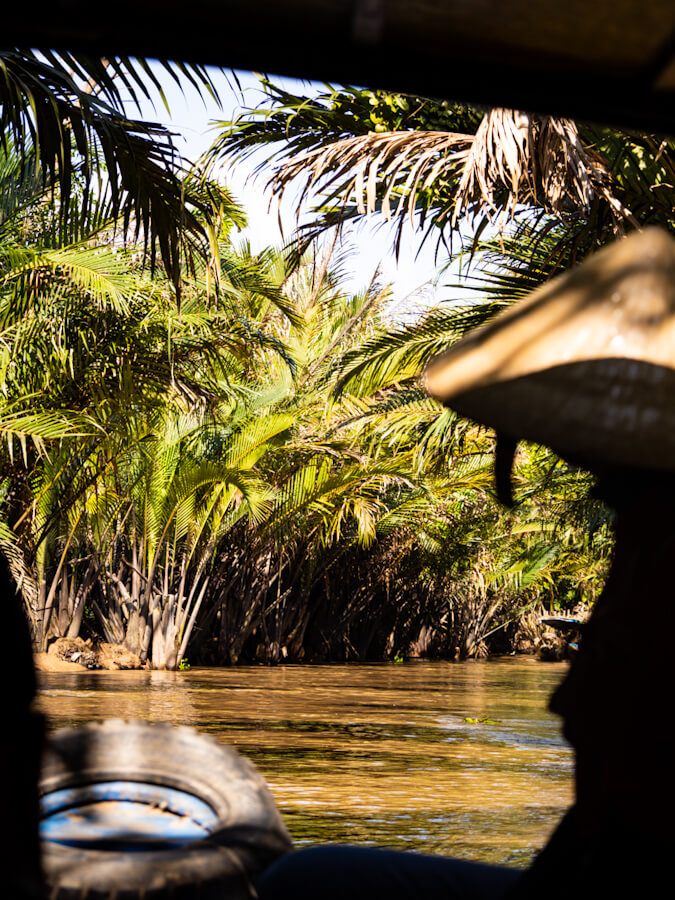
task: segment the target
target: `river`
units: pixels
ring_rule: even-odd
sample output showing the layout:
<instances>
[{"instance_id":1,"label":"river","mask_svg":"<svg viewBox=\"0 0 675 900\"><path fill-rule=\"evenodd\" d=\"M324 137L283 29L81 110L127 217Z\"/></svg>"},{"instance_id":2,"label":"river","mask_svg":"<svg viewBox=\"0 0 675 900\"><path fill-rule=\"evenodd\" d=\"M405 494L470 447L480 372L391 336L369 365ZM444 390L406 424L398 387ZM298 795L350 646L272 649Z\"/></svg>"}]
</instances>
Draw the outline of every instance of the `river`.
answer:
<instances>
[{"instance_id":1,"label":"river","mask_svg":"<svg viewBox=\"0 0 675 900\"><path fill-rule=\"evenodd\" d=\"M135 671L41 674L39 706L48 716L50 729L105 718L134 718L190 725L236 747L259 767L265 776L297 845L328 841L376 844L523 866L530 861L572 799L573 755L562 739L558 720L546 710L548 697L565 672L565 664L546 664L527 657L458 663L434 662L198 669L177 673Z\"/></svg>"}]
</instances>

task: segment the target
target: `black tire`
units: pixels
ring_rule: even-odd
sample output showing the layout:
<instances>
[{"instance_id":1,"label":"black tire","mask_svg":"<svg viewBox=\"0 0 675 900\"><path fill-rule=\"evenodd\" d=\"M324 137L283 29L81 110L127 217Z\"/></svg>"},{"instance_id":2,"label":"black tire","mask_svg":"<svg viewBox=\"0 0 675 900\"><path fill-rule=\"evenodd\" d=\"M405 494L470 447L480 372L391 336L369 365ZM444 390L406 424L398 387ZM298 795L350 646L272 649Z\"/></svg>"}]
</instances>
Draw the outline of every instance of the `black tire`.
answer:
<instances>
[{"instance_id":1,"label":"black tire","mask_svg":"<svg viewBox=\"0 0 675 900\"><path fill-rule=\"evenodd\" d=\"M74 847L48 841L42 843L42 858L50 900L158 900L165 897L206 900L212 898L247 898L256 895L250 886L260 872L292 847L292 842L265 782L253 765L232 749L186 727L113 720L55 732L48 740L43 760L40 795L112 781L139 782L184 791L206 802L217 815L217 825L205 840L197 840L183 847L134 852L109 849Z\"/></svg>"}]
</instances>

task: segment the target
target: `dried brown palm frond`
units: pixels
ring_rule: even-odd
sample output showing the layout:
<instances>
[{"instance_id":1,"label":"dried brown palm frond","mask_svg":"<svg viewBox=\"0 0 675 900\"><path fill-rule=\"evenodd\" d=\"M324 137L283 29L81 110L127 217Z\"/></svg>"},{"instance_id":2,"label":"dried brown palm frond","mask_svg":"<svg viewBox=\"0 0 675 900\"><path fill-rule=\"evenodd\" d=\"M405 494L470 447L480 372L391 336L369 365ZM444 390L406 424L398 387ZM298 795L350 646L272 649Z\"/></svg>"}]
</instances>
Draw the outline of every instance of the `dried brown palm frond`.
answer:
<instances>
[{"instance_id":1,"label":"dried brown palm frond","mask_svg":"<svg viewBox=\"0 0 675 900\"><path fill-rule=\"evenodd\" d=\"M273 194L280 197L296 178L304 177L298 209L311 193L320 190L345 201L353 197L360 214L380 210L388 221L397 217L400 228L406 218L413 222L416 212L422 209L421 193L435 190L439 222L449 218L454 225L465 214L498 219L501 227L521 206L536 206L560 218L587 216L596 198L608 203L615 232L620 233L626 220L638 224L613 193L610 170L600 155L582 144L577 128L572 120L532 116L518 111L498 108L486 114L474 135L457 133L408 131L371 134L332 142L328 146L298 155L280 166L270 184Z\"/></svg>"},{"instance_id":2,"label":"dried brown palm frond","mask_svg":"<svg viewBox=\"0 0 675 900\"><path fill-rule=\"evenodd\" d=\"M536 194L536 141L534 123L525 113L498 108L493 110L484 117L473 139L456 193L457 199L453 215L453 224L464 213L477 205L495 213L499 212L503 219L510 218L516 206L534 198ZM504 204L503 197L505 189L508 195Z\"/></svg>"},{"instance_id":3,"label":"dried brown palm frond","mask_svg":"<svg viewBox=\"0 0 675 900\"><path fill-rule=\"evenodd\" d=\"M576 124L570 119L547 117L534 117L518 111L497 108L486 115L477 130L457 192L453 223L464 213L472 209L497 211L502 222L511 218L517 206L537 205L561 219L568 215L585 217L589 215L593 201L597 198L604 200L609 207L615 232L622 233L625 219L637 226L631 214L613 194L611 176L607 165L600 155L582 144Z\"/></svg>"},{"instance_id":4,"label":"dried brown palm frond","mask_svg":"<svg viewBox=\"0 0 675 900\"><path fill-rule=\"evenodd\" d=\"M270 183L274 195L281 196L292 181L299 177L306 178L298 206L317 187L347 197L354 193L359 212L372 212L378 205L388 220L392 218L392 198L396 200L395 216L414 217L418 192L429 188L438 177L456 176L462 172L473 140L473 135L438 132L401 131L369 134L334 142L325 147L296 156L281 166Z\"/></svg>"},{"instance_id":5,"label":"dried brown palm frond","mask_svg":"<svg viewBox=\"0 0 675 900\"><path fill-rule=\"evenodd\" d=\"M538 162L543 191L547 201L548 210L560 218L566 213L588 215L594 197L601 199L609 206L615 234L623 234L625 221L638 228L640 224L629 209L624 206L612 190L612 177L609 167L600 154L582 144L576 124L571 119L547 117L542 120L538 141Z\"/></svg>"},{"instance_id":6,"label":"dried brown palm frond","mask_svg":"<svg viewBox=\"0 0 675 900\"><path fill-rule=\"evenodd\" d=\"M597 154L592 155L581 144L576 124L567 119L548 118L542 122L538 144L538 163L541 174L542 188L550 209L561 218L566 213L580 210L586 215L589 211L594 195L606 191L610 180L607 167Z\"/></svg>"}]
</instances>

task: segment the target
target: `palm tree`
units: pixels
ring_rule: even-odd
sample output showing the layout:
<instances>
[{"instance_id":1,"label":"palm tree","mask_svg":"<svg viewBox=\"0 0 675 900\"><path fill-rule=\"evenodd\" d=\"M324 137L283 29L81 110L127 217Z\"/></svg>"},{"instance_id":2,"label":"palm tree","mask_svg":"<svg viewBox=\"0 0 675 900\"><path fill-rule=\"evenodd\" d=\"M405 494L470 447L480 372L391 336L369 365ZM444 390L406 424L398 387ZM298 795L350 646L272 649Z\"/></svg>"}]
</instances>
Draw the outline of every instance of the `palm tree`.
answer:
<instances>
[{"instance_id":1,"label":"palm tree","mask_svg":"<svg viewBox=\"0 0 675 900\"><path fill-rule=\"evenodd\" d=\"M254 345L277 352L283 348L279 339L265 334L242 311L232 312L237 295L253 280L256 296L286 305L246 260L238 267L224 244L218 264L204 262L194 269L189 294L181 310L167 280L148 278L133 248L119 247L111 224L104 216L110 209L99 197L95 216L99 231L70 246L62 246L52 226L60 211L45 203L41 181L16 183L16 155L6 160L4 188L5 214L0 230L0 428L7 440L1 459L4 521L0 538L26 602L37 646L43 648L51 635L77 636L85 609L105 578L113 541L139 487L133 482L120 482L124 462L142 457L151 466L146 447L158 445L158 423L173 427L177 416L193 415L207 422L216 406L234 409L241 400L234 385ZM235 224L242 221L242 211L221 191L220 218ZM169 520L178 514L175 498L163 503ZM176 665L160 648L162 664ZM219 291L214 291L213 268L218 270ZM100 612L104 628L108 612ZM195 478L203 472L193 465Z\"/></svg>"},{"instance_id":2,"label":"palm tree","mask_svg":"<svg viewBox=\"0 0 675 900\"><path fill-rule=\"evenodd\" d=\"M281 408L294 414L286 434L260 454L257 467L273 491L270 513L254 528L233 529L214 569L215 593L205 599L205 615L191 653L205 652L212 661L344 656L355 658L430 650L463 655L480 653L499 629L512 628L524 610L554 597L559 586L571 583L570 541L583 535L586 520L581 512L573 522L572 496L563 502L561 495L571 481L578 487L573 496L586 496L589 483L541 449L519 461L518 493L522 503L514 513L506 515L495 501L490 475L492 439L420 393L414 382L417 366L431 352L420 324L421 356L414 339L406 346L405 329L391 337L379 289L351 299L340 294L320 258L297 271L285 285L305 319L303 329L289 327L285 337L296 358L296 383L268 396L256 416ZM577 583L569 598L590 597L602 574L606 553L582 588ZM552 483L556 515L532 499L543 479ZM456 310L453 323L446 312L443 339L461 332L469 315ZM382 353L371 367L376 345Z\"/></svg>"}]
</instances>

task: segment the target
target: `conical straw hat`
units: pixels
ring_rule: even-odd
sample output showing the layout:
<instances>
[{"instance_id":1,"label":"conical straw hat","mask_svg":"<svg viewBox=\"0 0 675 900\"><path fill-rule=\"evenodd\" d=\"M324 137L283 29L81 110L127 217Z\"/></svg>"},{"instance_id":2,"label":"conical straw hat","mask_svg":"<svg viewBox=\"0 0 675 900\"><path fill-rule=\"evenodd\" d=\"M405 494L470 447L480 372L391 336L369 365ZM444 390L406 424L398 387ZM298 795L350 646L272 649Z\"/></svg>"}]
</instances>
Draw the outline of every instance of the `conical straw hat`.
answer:
<instances>
[{"instance_id":1,"label":"conical straw hat","mask_svg":"<svg viewBox=\"0 0 675 900\"><path fill-rule=\"evenodd\" d=\"M602 249L576 268L552 280L435 359L428 365L422 380L428 392L454 410L513 438L534 440L591 467L593 461L675 471L675 241L663 231L651 227Z\"/></svg>"}]
</instances>

